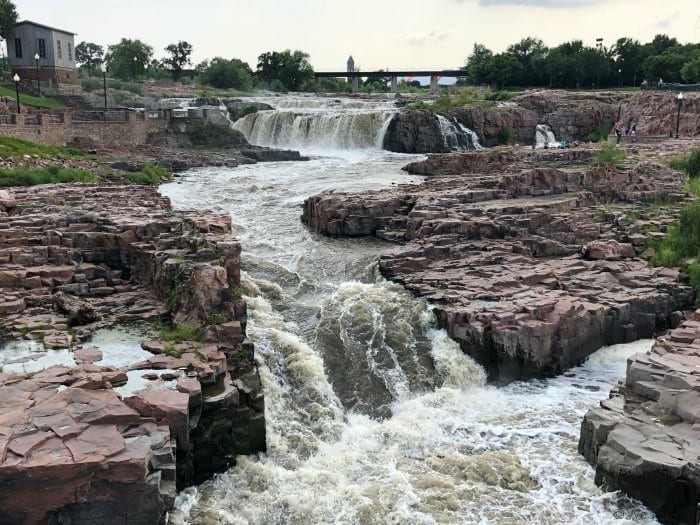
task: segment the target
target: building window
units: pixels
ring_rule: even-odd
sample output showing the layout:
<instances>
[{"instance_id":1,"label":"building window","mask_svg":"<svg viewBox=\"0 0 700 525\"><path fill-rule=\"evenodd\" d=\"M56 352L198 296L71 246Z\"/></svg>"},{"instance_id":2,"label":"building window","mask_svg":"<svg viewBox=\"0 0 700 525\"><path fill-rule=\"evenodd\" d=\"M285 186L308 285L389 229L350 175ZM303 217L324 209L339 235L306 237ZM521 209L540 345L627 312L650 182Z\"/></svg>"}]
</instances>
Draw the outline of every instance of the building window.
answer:
<instances>
[{"instance_id":1,"label":"building window","mask_svg":"<svg viewBox=\"0 0 700 525\"><path fill-rule=\"evenodd\" d=\"M57 40L57 57L60 61L62 58L62 51L61 44L60 40Z\"/></svg>"},{"instance_id":2,"label":"building window","mask_svg":"<svg viewBox=\"0 0 700 525\"><path fill-rule=\"evenodd\" d=\"M70 42L68 42L67 45L68 60L71 61L73 60L72 53L72 46Z\"/></svg>"},{"instance_id":3,"label":"building window","mask_svg":"<svg viewBox=\"0 0 700 525\"><path fill-rule=\"evenodd\" d=\"M46 58L46 43L45 39L41 38L39 39L38 40L38 53L41 58Z\"/></svg>"},{"instance_id":4,"label":"building window","mask_svg":"<svg viewBox=\"0 0 700 525\"><path fill-rule=\"evenodd\" d=\"M22 44L21 39L17 38L16 37L14 41L15 45L15 54L16 58L22 58Z\"/></svg>"}]
</instances>

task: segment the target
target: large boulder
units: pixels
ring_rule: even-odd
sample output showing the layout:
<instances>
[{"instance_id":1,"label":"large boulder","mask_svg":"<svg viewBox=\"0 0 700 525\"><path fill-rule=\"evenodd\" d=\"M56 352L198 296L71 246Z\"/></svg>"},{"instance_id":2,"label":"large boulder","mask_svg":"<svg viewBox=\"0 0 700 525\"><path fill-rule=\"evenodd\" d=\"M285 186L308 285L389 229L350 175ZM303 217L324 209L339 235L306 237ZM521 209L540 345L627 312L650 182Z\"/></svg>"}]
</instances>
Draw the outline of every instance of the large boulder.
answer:
<instances>
[{"instance_id":1,"label":"large boulder","mask_svg":"<svg viewBox=\"0 0 700 525\"><path fill-rule=\"evenodd\" d=\"M406 110L396 114L391 121L387 129L384 140L383 148L389 151L400 153L438 153L451 151L444 138L437 117L429 110Z\"/></svg>"}]
</instances>

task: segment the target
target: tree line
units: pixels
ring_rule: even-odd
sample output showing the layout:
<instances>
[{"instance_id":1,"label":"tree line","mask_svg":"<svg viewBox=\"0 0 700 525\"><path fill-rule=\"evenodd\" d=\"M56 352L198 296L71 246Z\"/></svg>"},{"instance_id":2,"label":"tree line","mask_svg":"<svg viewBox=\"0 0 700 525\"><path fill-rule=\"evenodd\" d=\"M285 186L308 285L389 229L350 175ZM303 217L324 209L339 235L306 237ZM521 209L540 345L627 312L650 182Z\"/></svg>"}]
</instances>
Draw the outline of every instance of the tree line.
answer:
<instances>
[{"instance_id":1,"label":"tree line","mask_svg":"<svg viewBox=\"0 0 700 525\"><path fill-rule=\"evenodd\" d=\"M581 88L623 86L639 86L645 79L649 85L661 80L665 83L700 83L700 44L681 44L674 38L659 33L651 42L642 44L638 40L626 37L618 39L610 48L599 41L593 46L585 46L581 40L573 40L549 49L539 38L529 37L507 47L505 52L496 54L481 44L476 43L466 62L465 69L469 83L486 83L497 87L516 86L564 88Z\"/></svg>"},{"instance_id":2,"label":"tree line","mask_svg":"<svg viewBox=\"0 0 700 525\"><path fill-rule=\"evenodd\" d=\"M187 68L192 66L191 57L193 46L185 40L168 45L164 50L167 54L161 59L154 58L154 49L143 41L123 38L119 43L108 46L106 50L98 44L87 42L80 42L75 49L76 63L90 76L100 75L104 64L110 76L121 80L156 79L167 79L180 80L185 72L195 72L200 83L223 89L233 88L245 91L258 87L265 87L278 91L301 91L313 80L313 69L309 61L309 55L301 51L291 50L267 52L259 55L256 71L242 60L219 57L203 61L189 71Z\"/></svg>"}]
</instances>

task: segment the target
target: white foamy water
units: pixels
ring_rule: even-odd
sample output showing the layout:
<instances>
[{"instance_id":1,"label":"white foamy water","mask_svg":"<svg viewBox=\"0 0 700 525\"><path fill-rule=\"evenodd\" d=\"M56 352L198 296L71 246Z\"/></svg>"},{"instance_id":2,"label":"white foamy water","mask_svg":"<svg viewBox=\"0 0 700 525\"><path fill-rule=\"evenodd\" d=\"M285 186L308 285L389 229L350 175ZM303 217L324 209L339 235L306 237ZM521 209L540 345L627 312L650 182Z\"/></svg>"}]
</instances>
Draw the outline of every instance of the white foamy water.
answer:
<instances>
[{"instance_id":1,"label":"white foamy water","mask_svg":"<svg viewBox=\"0 0 700 525\"><path fill-rule=\"evenodd\" d=\"M580 422L587 409L607 397L610 388L624 373L627 356L650 347L651 340L613 347L596 352L585 365L553 380L518 383L500 389L484 384L484 371L438 328L427 306L376 274L376 255L388 246L372 239L331 239L309 232L299 220L303 198L321 191L356 191L418 181L399 170L412 158L378 151L325 152L308 162L260 164L233 169L210 168L191 171L160 189L179 208L212 208L232 215L235 233L243 245L243 289L248 301L248 335L254 342L265 398L268 452L257 457L239 457L235 467L200 486L182 491L169 518L171 524L525 524L656 524L647 509L616 494L606 494L593 484L593 471L577 453Z\"/></svg>"}]
</instances>

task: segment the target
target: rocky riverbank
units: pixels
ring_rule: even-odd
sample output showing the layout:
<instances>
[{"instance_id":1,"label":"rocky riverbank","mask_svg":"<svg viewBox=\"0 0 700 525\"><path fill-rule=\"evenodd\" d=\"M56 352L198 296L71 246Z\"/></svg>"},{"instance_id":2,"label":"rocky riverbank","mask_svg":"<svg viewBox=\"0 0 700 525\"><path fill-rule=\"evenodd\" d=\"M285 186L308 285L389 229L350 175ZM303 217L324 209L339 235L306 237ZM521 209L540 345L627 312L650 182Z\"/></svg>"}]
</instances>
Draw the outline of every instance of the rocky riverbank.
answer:
<instances>
[{"instance_id":1,"label":"rocky riverbank","mask_svg":"<svg viewBox=\"0 0 700 525\"><path fill-rule=\"evenodd\" d=\"M595 481L609 490L621 490L638 499L654 511L661 522L667 524L698 523L700 519L700 427L700 381L698 373L700 366L700 309L679 327L658 339L649 353L637 355L628 360L627 375L600 406L589 411L583 420L578 450L595 469Z\"/></svg>"},{"instance_id":2,"label":"rocky riverbank","mask_svg":"<svg viewBox=\"0 0 700 525\"><path fill-rule=\"evenodd\" d=\"M446 153L453 149L445 140L444 131L435 113L440 114L457 127L464 126L476 133L482 146L496 146L507 141L525 145L533 145L537 124L549 125L557 140L573 141L598 140L600 133L607 134L616 122L625 127L636 122L638 137L667 137L674 133L678 104L675 93L650 91L626 92L570 92L555 90L536 90L523 93L506 104L457 107L434 111L402 109L389 124L384 142L384 149L401 153ZM681 106L679 133L681 137L697 137L700 133L700 96L694 93L687 93Z\"/></svg>"},{"instance_id":3,"label":"rocky riverbank","mask_svg":"<svg viewBox=\"0 0 700 525\"><path fill-rule=\"evenodd\" d=\"M380 271L433 304L440 323L464 350L485 367L491 380L500 384L515 380L555 375L578 363L603 345L632 341L677 326L694 299L692 290L678 271L651 267L646 260L653 253L645 246L650 239L658 238L676 220L679 207L689 197L682 189L684 178L666 167L636 158L619 167L590 164L590 152L572 150L531 152L497 150L484 153L437 155L410 170L441 175L420 185L364 194L321 194L306 200L302 219L311 229L329 235L374 235L401 245L380 255Z\"/></svg>"},{"instance_id":4,"label":"rocky riverbank","mask_svg":"<svg viewBox=\"0 0 700 525\"><path fill-rule=\"evenodd\" d=\"M155 189L138 185L43 185L0 192L0 343L4 348L0 358L0 523L156 524L172 505L176 491L228 468L236 455L265 450L263 403L252 347L245 337L246 305L240 297L240 244L231 237L231 218L207 212L175 213ZM90 340L101 329L157 320L173 323L176 328L201 327L175 339L151 327L134 348L99 347Z\"/></svg>"}]
</instances>

